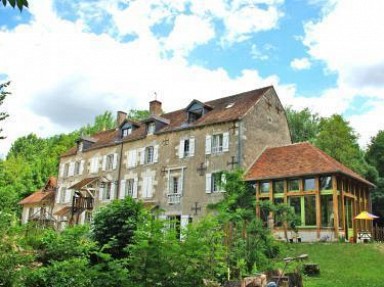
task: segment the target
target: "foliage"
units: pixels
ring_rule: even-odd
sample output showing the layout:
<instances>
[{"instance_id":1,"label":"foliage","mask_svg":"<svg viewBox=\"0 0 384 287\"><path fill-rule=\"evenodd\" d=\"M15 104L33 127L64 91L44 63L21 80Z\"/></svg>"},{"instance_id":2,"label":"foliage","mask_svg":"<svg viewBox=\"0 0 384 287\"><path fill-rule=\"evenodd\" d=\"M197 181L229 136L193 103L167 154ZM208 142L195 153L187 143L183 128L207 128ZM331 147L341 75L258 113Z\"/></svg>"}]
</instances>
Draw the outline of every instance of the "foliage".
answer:
<instances>
[{"instance_id":1,"label":"foliage","mask_svg":"<svg viewBox=\"0 0 384 287\"><path fill-rule=\"evenodd\" d=\"M147 110L141 110L131 109L128 113L128 118L135 121L140 121L146 119L150 116L150 112Z\"/></svg>"},{"instance_id":2,"label":"foliage","mask_svg":"<svg viewBox=\"0 0 384 287\"><path fill-rule=\"evenodd\" d=\"M146 222L140 226L135 234L133 243L129 245L128 250L130 255L128 259L128 267L130 271L130 279L133 286L149 287L150 286L187 287L202 286L203 278L212 280L218 277L218 274L224 274L225 270L225 248L223 244L223 234L221 230L221 226L215 218L207 218L191 225L184 231L183 241L180 241L176 235L175 230L166 227L166 222L150 217L148 217Z\"/></svg>"},{"instance_id":3,"label":"foliage","mask_svg":"<svg viewBox=\"0 0 384 287\"><path fill-rule=\"evenodd\" d=\"M370 163L375 166L379 173L379 177L384 177L384 130L380 130L376 135L376 136L372 137L368 146L366 157L369 163Z\"/></svg>"},{"instance_id":4,"label":"foliage","mask_svg":"<svg viewBox=\"0 0 384 287\"><path fill-rule=\"evenodd\" d=\"M121 258L125 256L124 248L128 245L132 243L134 232L136 231L138 223L142 220L143 210L142 204L129 197L128 197L123 200L116 200L109 204L105 207L100 209L96 214L94 220L93 237L98 243L100 247L103 247L104 251L111 254L115 258Z\"/></svg>"},{"instance_id":5,"label":"foliage","mask_svg":"<svg viewBox=\"0 0 384 287\"><path fill-rule=\"evenodd\" d=\"M29 4L28 1L29 0L2 0L3 5L6 6L8 4L13 8L17 7L20 11L21 12L25 6L27 9Z\"/></svg>"},{"instance_id":6,"label":"foliage","mask_svg":"<svg viewBox=\"0 0 384 287\"><path fill-rule=\"evenodd\" d=\"M87 135L91 135L96 133L100 131L108 130L114 128L115 128L116 124L114 117L112 116L112 112L108 111L106 111L102 114L97 116L96 117L93 124L91 125L89 124L81 128L80 129L80 134Z\"/></svg>"},{"instance_id":7,"label":"foliage","mask_svg":"<svg viewBox=\"0 0 384 287\"><path fill-rule=\"evenodd\" d=\"M316 114L312 114L310 110L306 108L300 111L297 111L288 106L285 110L290 129L291 137L293 143L310 141L308 142L314 142L315 139L319 130L320 117Z\"/></svg>"},{"instance_id":8,"label":"foliage","mask_svg":"<svg viewBox=\"0 0 384 287\"><path fill-rule=\"evenodd\" d=\"M10 96L10 92L6 91L6 88L9 86L10 82L5 82L7 83L0 83L0 106L2 105L5 99L9 94ZM9 115L8 113L4 112L0 112L0 121L2 121L6 119ZM1 136L0 134L0 140L5 138L3 137L5 136ZM0 127L0 133L1 135L2 130Z\"/></svg>"},{"instance_id":9,"label":"foliage","mask_svg":"<svg viewBox=\"0 0 384 287\"><path fill-rule=\"evenodd\" d=\"M364 153L360 148L357 141L358 140L358 136L348 122L340 115L334 115L330 117L321 119L319 127L320 131L317 136L314 144L332 157L351 169L364 176L374 182L377 178L377 172L375 168L367 163L364 157Z\"/></svg>"}]
</instances>

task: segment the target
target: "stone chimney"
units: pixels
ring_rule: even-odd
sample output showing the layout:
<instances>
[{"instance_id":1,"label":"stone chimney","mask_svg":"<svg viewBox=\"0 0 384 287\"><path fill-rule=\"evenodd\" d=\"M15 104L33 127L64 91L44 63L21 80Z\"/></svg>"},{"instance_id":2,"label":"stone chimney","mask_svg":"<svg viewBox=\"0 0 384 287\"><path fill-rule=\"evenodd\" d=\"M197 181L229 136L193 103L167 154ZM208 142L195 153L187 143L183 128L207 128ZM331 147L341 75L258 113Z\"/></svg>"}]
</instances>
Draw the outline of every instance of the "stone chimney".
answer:
<instances>
[{"instance_id":1,"label":"stone chimney","mask_svg":"<svg viewBox=\"0 0 384 287\"><path fill-rule=\"evenodd\" d=\"M151 115L160 116L162 114L162 110L161 108L162 104L161 102L157 100L154 100L150 102L149 109Z\"/></svg>"},{"instance_id":2,"label":"stone chimney","mask_svg":"<svg viewBox=\"0 0 384 287\"><path fill-rule=\"evenodd\" d=\"M116 119L117 125L118 128L124 121L127 117L127 113L126 113L122 111L119 111L118 110Z\"/></svg>"}]
</instances>

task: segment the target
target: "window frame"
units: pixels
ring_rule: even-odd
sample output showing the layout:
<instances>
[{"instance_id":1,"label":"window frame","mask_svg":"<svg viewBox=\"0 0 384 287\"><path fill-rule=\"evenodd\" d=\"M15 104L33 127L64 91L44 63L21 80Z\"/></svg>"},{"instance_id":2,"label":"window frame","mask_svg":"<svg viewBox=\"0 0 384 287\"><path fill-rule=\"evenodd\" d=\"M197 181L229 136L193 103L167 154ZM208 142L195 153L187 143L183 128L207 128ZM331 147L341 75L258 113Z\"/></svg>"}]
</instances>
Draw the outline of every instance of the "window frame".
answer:
<instances>
[{"instance_id":1,"label":"window frame","mask_svg":"<svg viewBox=\"0 0 384 287\"><path fill-rule=\"evenodd\" d=\"M154 146L149 146L145 147L144 154L145 152L145 158L144 163L146 164L153 163L154 161Z\"/></svg>"},{"instance_id":2,"label":"window frame","mask_svg":"<svg viewBox=\"0 0 384 287\"><path fill-rule=\"evenodd\" d=\"M214 134L212 135L211 152L213 154L221 153L223 152L224 142L224 137L223 133L219 133L221 134Z\"/></svg>"}]
</instances>

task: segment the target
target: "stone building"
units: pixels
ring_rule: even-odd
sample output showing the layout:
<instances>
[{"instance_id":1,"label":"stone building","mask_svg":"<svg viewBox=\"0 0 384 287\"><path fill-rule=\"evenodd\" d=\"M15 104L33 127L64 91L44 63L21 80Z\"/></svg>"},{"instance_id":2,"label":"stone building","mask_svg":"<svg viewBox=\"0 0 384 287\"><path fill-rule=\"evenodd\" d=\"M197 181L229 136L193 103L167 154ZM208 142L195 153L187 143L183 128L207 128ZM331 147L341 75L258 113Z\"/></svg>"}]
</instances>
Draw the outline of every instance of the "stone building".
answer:
<instances>
[{"instance_id":1,"label":"stone building","mask_svg":"<svg viewBox=\"0 0 384 287\"><path fill-rule=\"evenodd\" d=\"M370 190L374 185L337 161L319 149L308 143L300 143L268 148L259 156L246 175L246 180L255 186L257 201L269 200L276 204L285 203L291 206L298 218L298 234L287 234L287 229L282 222L271 213L265 214L258 208L257 213L274 231L280 238L297 239L291 237L298 236L304 241L329 240L338 240L339 236L348 239L352 237L356 239L357 233L363 231L372 231L372 221L364 220L354 220L354 217L362 211L371 211Z\"/></svg>"},{"instance_id":2,"label":"stone building","mask_svg":"<svg viewBox=\"0 0 384 287\"><path fill-rule=\"evenodd\" d=\"M291 143L289 128L283 107L273 87L267 87L203 103L193 99L188 106L170 113L162 113L161 103L157 100L150 102L150 117L140 122L130 121L125 112L118 112L117 118L118 124L116 129L101 132L91 136L79 138L75 146L61 156L58 183L54 213L58 221L64 224L71 222L81 224L91 219L94 210L114 199L121 199L127 196L143 201L145 205L162 210L164 216L177 222L182 226L206 213L207 205L218 201L221 197L220 182L224 179L221 172L239 167L247 169L266 147L286 145Z\"/></svg>"}]
</instances>

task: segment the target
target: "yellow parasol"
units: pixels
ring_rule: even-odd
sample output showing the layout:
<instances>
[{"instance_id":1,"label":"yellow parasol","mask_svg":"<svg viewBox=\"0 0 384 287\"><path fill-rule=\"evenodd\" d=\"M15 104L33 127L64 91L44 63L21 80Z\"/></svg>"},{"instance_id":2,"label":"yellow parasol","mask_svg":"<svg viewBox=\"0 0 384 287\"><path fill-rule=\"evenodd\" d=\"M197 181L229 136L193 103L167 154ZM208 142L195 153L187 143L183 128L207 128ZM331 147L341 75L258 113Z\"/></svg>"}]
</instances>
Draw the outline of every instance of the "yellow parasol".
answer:
<instances>
[{"instance_id":1,"label":"yellow parasol","mask_svg":"<svg viewBox=\"0 0 384 287\"><path fill-rule=\"evenodd\" d=\"M368 220L372 220L378 218L378 216L372 214L366 211L363 211L355 217L353 218L355 219Z\"/></svg>"}]
</instances>

